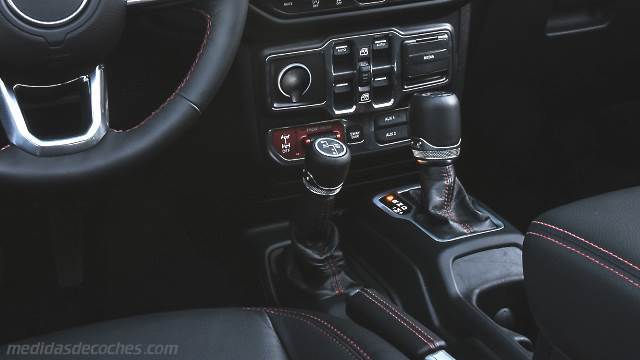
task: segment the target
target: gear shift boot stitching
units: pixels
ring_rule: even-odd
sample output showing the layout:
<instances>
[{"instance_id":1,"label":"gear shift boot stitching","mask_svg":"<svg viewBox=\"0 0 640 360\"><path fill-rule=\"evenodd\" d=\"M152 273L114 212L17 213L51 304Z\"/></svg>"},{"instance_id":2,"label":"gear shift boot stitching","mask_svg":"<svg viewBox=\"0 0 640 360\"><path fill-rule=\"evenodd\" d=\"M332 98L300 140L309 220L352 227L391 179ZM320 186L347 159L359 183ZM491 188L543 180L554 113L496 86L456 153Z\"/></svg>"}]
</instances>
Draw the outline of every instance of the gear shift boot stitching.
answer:
<instances>
[{"instance_id":1,"label":"gear shift boot stitching","mask_svg":"<svg viewBox=\"0 0 640 360\"><path fill-rule=\"evenodd\" d=\"M346 145L334 138L321 138L314 141L309 147L305 160L305 168L303 172L303 183L306 190L299 204L292 223L292 245L287 249L285 269L286 276L294 287L308 296L317 300L322 300L354 291L356 285L354 280L349 277L345 271L346 266L343 254L339 247L339 231L331 219L336 196L340 191L346 178L350 164L350 152Z\"/></svg>"}]
</instances>

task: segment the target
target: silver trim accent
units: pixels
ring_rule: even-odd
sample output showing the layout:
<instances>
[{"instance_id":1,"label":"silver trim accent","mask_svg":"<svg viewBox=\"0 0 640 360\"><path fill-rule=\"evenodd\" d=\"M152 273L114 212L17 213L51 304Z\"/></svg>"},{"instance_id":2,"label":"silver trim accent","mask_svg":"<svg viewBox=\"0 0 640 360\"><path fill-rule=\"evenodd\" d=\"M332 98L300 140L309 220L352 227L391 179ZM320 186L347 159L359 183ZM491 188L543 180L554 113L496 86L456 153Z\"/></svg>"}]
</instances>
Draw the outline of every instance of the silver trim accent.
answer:
<instances>
[{"instance_id":1,"label":"silver trim accent","mask_svg":"<svg viewBox=\"0 0 640 360\"><path fill-rule=\"evenodd\" d=\"M144 5L156 3L170 2L172 0L126 0L127 6L131 6Z\"/></svg>"},{"instance_id":2,"label":"silver trim accent","mask_svg":"<svg viewBox=\"0 0 640 360\"><path fill-rule=\"evenodd\" d=\"M429 161L446 160L455 160L460 156L461 150L461 138L456 145L445 147L441 147L433 145L421 138L411 138L411 146L414 157L419 160Z\"/></svg>"},{"instance_id":3,"label":"silver trim accent","mask_svg":"<svg viewBox=\"0 0 640 360\"><path fill-rule=\"evenodd\" d=\"M395 218L407 221L414 225L428 236L437 242L444 243L456 241L476 236L499 231L504 230L504 224L489 210L479 205L479 208L486 211L490 218L497 226L495 229L464 235L450 239L442 239L438 237L418 223L413 219L417 208L415 205L411 212L401 215L396 214L379 200L391 193L399 194L400 195L407 192L421 188L420 185L413 185L407 187L399 188L384 192L376 195L372 200L375 206L377 207L387 214Z\"/></svg>"},{"instance_id":4,"label":"silver trim accent","mask_svg":"<svg viewBox=\"0 0 640 360\"><path fill-rule=\"evenodd\" d=\"M19 16L23 19L34 24L46 26L53 26L62 25L67 23L75 19L85 8L88 3L88 0L84 0L79 6L72 14L65 18L59 20L53 21L44 21L32 18L26 14L11 0L4 0L9 6L14 13Z\"/></svg>"},{"instance_id":5,"label":"silver trim accent","mask_svg":"<svg viewBox=\"0 0 640 360\"><path fill-rule=\"evenodd\" d=\"M311 173L309 173L305 168L303 171L303 183L308 190L317 195L322 196L334 196L338 194L341 190L343 186L341 183L338 187L332 188L327 188L322 186L318 184Z\"/></svg>"},{"instance_id":6,"label":"silver trim accent","mask_svg":"<svg viewBox=\"0 0 640 360\"><path fill-rule=\"evenodd\" d=\"M306 94L312 85L313 79L310 69L305 65L300 63L293 63L286 66L286 67L281 70L278 76L277 83L279 91L285 96L291 98L291 96L290 95L285 93L282 88L281 85L282 78L287 71L291 69L296 67L300 67L307 71L307 72L309 76L309 83L307 87L302 93L302 95Z\"/></svg>"},{"instance_id":7,"label":"silver trim accent","mask_svg":"<svg viewBox=\"0 0 640 360\"><path fill-rule=\"evenodd\" d=\"M450 354L443 350L442 350L430 355L426 356L425 360L455 360L455 358L450 355Z\"/></svg>"},{"instance_id":8,"label":"silver trim accent","mask_svg":"<svg viewBox=\"0 0 640 360\"><path fill-rule=\"evenodd\" d=\"M64 83L46 86L16 85L12 88L8 88L0 78L0 119L10 141L15 146L27 152L37 156L55 156L80 152L92 147L99 143L106 133L108 128L108 104L106 83L104 75L104 69L102 65L95 67L94 72ZM42 140L33 135L29 130L14 90L19 87L42 88L50 88L68 85L74 82L82 82L87 84L87 90L90 94L91 124L86 133L75 137L52 140Z\"/></svg>"}]
</instances>

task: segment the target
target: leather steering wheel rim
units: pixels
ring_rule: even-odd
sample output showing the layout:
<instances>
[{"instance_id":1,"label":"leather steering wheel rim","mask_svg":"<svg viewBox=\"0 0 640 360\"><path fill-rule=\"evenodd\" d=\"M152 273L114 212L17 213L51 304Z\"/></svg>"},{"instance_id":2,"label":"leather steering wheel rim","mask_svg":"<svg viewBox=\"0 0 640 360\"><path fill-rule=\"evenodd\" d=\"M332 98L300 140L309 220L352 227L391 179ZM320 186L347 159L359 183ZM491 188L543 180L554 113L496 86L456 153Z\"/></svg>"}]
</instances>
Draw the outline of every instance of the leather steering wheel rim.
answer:
<instances>
[{"instance_id":1,"label":"leather steering wheel rim","mask_svg":"<svg viewBox=\"0 0 640 360\"><path fill-rule=\"evenodd\" d=\"M184 81L167 101L138 126L127 131L110 130L96 146L79 153L50 157L37 157L14 146L8 146L0 151L0 181L23 184L38 185L46 185L84 181L105 176L149 158L154 153L165 148L188 129L199 117L215 96L230 69L241 40L245 25L249 0L204 0L199 3L198 10L207 22L207 31L200 50L193 65Z\"/></svg>"}]
</instances>

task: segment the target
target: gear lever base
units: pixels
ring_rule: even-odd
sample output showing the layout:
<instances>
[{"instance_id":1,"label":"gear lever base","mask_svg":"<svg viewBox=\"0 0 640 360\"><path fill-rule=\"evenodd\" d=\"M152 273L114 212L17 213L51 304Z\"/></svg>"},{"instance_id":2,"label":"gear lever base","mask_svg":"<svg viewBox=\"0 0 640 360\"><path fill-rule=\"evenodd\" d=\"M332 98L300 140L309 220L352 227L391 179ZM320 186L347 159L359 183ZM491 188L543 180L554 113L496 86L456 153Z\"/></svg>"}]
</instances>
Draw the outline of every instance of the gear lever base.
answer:
<instances>
[{"instance_id":1,"label":"gear lever base","mask_svg":"<svg viewBox=\"0 0 640 360\"><path fill-rule=\"evenodd\" d=\"M459 240L504 229L504 224L500 219L485 207L474 199L468 196L468 201L472 204L474 208L488 216L487 226L480 227L475 225L471 231L466 232L440 231L443 227L441 222L440 227L434 226L434 222L426 218L423 206L422 191L422 187L418 184L395 189L376 195L372 200L374 205L392 217L406 221L414 226L418 228L435 241L440 242L447 242ZM450 225L446 224L445 229Z\"/></svg>"}]
</instances>

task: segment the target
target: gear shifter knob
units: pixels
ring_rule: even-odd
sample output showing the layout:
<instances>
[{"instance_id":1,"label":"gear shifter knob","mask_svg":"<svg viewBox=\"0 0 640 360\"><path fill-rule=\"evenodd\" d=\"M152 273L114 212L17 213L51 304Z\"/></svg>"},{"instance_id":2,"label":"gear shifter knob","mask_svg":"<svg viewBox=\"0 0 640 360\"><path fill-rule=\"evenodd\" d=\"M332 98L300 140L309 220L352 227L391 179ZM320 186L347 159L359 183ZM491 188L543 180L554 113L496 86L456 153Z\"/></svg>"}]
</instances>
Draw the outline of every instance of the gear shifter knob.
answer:
<instances>
[{"instance_id":1,"label":"gear shifter knob","mask_svg":"<svg viewBox=\"0 0 640 360\"><path fill-rule=\"evenodd\" d=\"M451 164L459 157L461 149L461 117L460 104L457 96L453 93L441 92L434 92L414 95L411 101L409 117L410 123L410 135L412 142L412 148L414 156L421 163L437 166L441 166Z\"/></svg>"},{"instance_id":2,"label":"gear shifter knob","mask_svg":"<svg viewBox=\"0 0 640 360\"><path fill-rule=\"evenodd\" d=\"M308 190L317 195L328 196L336 195L340 191L347 176L349 170L351 159L351 155L347 146L339 140L332 138L319 138L312 142L306 152L305 159L305 168L303 177L303 181Z\"/></svg>"}]
</instances>

